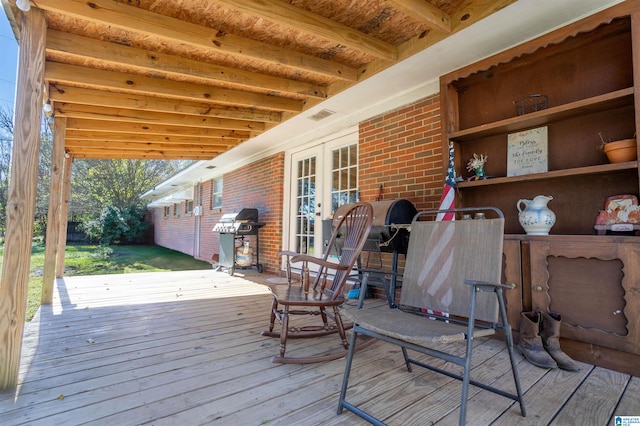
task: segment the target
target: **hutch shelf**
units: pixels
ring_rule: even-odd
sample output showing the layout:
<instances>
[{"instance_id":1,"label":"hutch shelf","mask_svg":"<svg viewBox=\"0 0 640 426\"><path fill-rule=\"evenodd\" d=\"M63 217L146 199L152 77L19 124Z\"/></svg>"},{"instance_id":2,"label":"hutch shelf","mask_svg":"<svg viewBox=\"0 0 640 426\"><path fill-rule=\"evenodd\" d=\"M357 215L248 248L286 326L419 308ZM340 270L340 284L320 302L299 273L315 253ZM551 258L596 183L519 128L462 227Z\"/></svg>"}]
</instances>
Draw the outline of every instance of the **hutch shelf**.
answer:
<instances>
[{"instance_id":1,"label":"hutch shelf","mask_svg":"<svg viewBox=\"0 0 640 426\"><path fill-rule=\"evenodd\" d=\"M562 337L568 352L578 359L640 376L640 238L632 233L599 235L594 228L596 218L610 195L639 195L639 165L637 160L610 164L601 148L602 141L633 138L640 123L640 1L626 1L550 33L445 75L440 78L441 108L443 115L443 155L447 155L449 142L454 144L456 175L469 178L465 163L476 154L488 155L484 180L464 180L458 183L457 205L463 207L494 205L505 212L505 279L518 284L518 289L509 299L509 316L517 331L521 310L556 310L563 315ZM508 135L542 127L546 127L546 171L519 175L508 172ZM556 214L558 220L548 236L527 236L519 223L516 205L520 199L533 199L537 194L554 197L548 205ZM514 102L539 93L549 99L547 108L520 115Z\"/></svg>"}]
</instances>

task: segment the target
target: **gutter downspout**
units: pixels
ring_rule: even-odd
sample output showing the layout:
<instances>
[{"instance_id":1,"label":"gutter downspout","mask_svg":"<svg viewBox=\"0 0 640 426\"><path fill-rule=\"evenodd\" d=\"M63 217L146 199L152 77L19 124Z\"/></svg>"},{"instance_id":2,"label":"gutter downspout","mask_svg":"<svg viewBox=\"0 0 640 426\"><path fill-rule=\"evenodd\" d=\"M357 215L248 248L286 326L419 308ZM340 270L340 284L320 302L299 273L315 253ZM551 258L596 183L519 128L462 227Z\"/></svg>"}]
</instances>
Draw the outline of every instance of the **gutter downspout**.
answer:
<instances>
[{"instance_id":1,"label":"gutter downspout","mask_svg":"<svg viewBox=\"0 0 640 426\"><path fill-rule=\"evenodd\" d=\"M194 248L193 252L196 259L200 259L201 223L201 218L203 213L202 202L202 188L201 181L198 181L196 188L196 204L199 214L195 215L194 228Z\"/></svg>"}]
</instances>

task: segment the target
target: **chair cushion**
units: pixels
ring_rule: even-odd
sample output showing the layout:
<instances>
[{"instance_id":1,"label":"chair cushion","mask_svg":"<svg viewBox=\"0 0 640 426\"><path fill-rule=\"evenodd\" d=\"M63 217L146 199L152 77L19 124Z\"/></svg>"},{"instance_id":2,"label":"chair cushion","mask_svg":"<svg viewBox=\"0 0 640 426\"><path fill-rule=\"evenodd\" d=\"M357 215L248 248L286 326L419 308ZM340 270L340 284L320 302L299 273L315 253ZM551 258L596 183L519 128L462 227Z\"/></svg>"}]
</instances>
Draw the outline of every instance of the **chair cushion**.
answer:
<instances>
[{"instance_id":1,"label":"chair cushion","mask_svg":"<svg viewBox=\"0 0 640 426\"><path fill-rule=\"evenodd\" d=\"M301 286L292 285L291 287L284 285L268 285L273 295L279 303L284 305L311 306L337 306L343 304L345 299L344 296L340 296L332 300L330 296L325 293L311 289L305 294Z\"/></svg>"},{"instance_id":2,"label":"chair cushion","mask_svg":"<svg viewBox=\"0 0 640 426\"><path fill-rule=\"evenodd\" d=\"M343 317L366 329L391 337L420 345L430 345L441 343L450 343L460 341L464 341L467 330L466 326L427 318L384 306L361 309L343 307L342 312ZM480 337L495 334L495 329L476 329L473 337Z\"/></svg>"}]
</instances>

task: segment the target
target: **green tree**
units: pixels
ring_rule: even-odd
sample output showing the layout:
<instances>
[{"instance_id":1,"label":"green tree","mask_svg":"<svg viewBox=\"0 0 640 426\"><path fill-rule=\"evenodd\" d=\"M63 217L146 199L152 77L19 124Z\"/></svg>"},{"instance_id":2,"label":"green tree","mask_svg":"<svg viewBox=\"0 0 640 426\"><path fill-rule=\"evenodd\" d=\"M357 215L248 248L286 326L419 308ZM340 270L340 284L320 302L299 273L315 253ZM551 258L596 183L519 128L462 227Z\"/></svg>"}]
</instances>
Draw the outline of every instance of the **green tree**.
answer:
<instances>
[{"instance_id":1,"label":"green tree","mask_svg":"<svg viewBox=\"0 0 640 426\"><path fill-rule=\"evenodd\" d=\"M12 113L0 107L0 235L4 235L6 228L6 206L8 198L8 191L10 171L11 152L13 136L13 126Z\"/></svg>"},{"instance_id":2,"label":"green tree","mask_svg":"<svg viewBox=\"0 0 640 426\"><path fill-rule=\"evenodd\" d=\"M48 216L49 199L51 178L51 171L53 143L53 135L52 130L47 119L43 116L41 123L40 138L40 144L38 168L38 180L36 192L35 218L34 227L34 236L44 238L46 234L46 228Z\"/></svg>"},{"instance_id":3,"label":"green tree","mask_svg":"<svg viewBox=\"0 0 640 426\"><path fill-rule=\"evenodd\" d=\"M120 217L124 225L122 234L117 238L107 237L113 241L136 242L143 231L144 206L139 197L151 188L189 165L191 161L139 160L73 160L71 198L69 209L69 217L78 217L88 226L93 226L97 223L115 223L113 218ZM35 217L34 235L44 236L46 232L46 224L49 201L53 133L44 115L41 124L40 154L38 169L38 182ZM0 108L0 235L4 235L6 226L6 208L8 193L13 135L13 112ZM114 211L104 212L105 207L114 207Z\"/></svg>"},{"instance_id":4,"label":"green tree","mask_svg":"<svg viewBox=\"0 0 640 426\"><path fill-rule=\"evenodd\" d=\"M53 135L44 116L41 122L39 162L38 167L38 181L34 224L34 235L43 236L45 232L49 198L51 157ZM4 234L6 227L6 207L8 198L8 194L13 136L13 112L0 108L0 232Z\"/></svg>"},{"instance_id":5,"label":"green tree","mask_svg":"<svg viewBox=\"0 0 640 426\"><path fill-rule=\"evenodd\" d=\"M111 206L123 209L141 205L140 196L157 184L185 167L190 162L178 161L150 160L74 160L73 167L71 208L74 214L84 217L98 218L104 206Z\"/></svg>"},{"instance_id":6,"label":"green tree","mask_svg":"<svg viewBox=\"0 0 640 426\"><path fill-rule=\"evenodd\" d=\"M160 182L188 165L190 162L181 161L141 160L79 160L74 162L72 180L72 197L69 212L79 218L86 233L104 245L123 243L129 244L142 242L147 225L144 221L145 206L140 199L141 195Z\"/></svg>"}]
</instances>

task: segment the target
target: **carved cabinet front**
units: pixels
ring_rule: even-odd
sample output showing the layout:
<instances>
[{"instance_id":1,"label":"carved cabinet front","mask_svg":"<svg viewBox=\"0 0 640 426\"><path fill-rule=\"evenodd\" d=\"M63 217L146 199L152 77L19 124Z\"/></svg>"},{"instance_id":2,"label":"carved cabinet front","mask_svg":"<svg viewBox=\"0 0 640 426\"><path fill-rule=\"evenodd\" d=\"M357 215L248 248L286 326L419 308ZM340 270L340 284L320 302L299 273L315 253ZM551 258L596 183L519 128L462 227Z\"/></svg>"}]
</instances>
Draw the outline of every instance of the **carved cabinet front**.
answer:
<instances>
[{"instance_id":1,"label":"carved cabinet front","mask_svg":"<svg viewBox=\"0 0 640 426\"><path fill-rule=\"evenodd\" d=\"M640 245L635 238L574 236L557 238L551 237L523 241L523 253L528 253L530 272L531 307L535 310L560 312L562 317L561 337L635 354L640 354Z\"/></svg>"}]
</instances>

